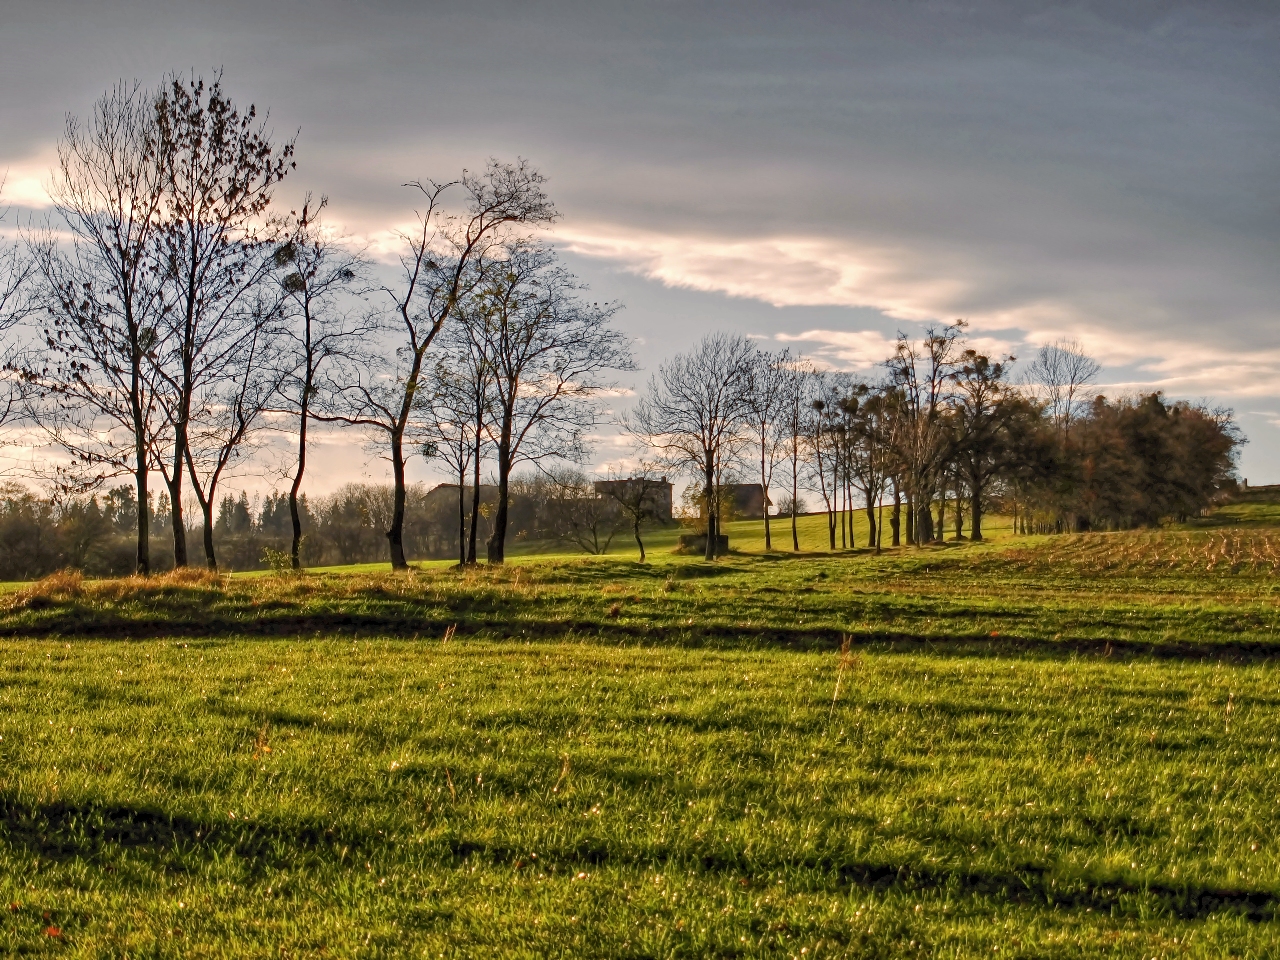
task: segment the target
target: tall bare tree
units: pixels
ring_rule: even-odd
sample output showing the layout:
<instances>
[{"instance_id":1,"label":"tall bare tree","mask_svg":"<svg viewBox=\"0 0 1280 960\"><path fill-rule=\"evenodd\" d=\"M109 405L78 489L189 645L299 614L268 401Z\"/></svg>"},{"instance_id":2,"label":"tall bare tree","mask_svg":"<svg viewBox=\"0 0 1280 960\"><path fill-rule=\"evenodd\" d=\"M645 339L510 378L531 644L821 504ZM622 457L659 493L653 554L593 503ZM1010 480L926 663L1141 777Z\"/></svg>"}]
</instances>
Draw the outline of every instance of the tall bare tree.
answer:
<instances>
[{"instance_id":1,"label":"tall bare tree","mask_svg":"<svg viewBox=\"0 0 1280 960\"><path fill-rule=\"evenodd\" d=\"M842 547L847 545L847 534L844 522L842 494L846 469L847 447L849 437L848 402L853 390L852 379L846 374L821 371L812 377L813 396L810 400L805 425L806 446L810 457L809 466L810 481L815 483L826 508L829 548L837 549L837 531L842 537Z\"/></svg>"},{"instance_id":2,"label":"tall bare tree","mask_svg":"<svg viewBox=\"0 0 1280 960\"><path fill-rule=\"evenodd\" d=\"M214 511L218 486L229 468L254 450L253 440L261 437L267 411L275 405L284 371L279 348L283 338L275 301L261 301L252 309L245 336L236 337L235 350L221 353L224 365L222 373L198 378L192 399L185 457L192 488L203 517L203 542L207 569L217 570L214 536Z\"/></svg>"},{"instance_id":3,"label":"tall bare tree","mask_svg":"<svg viewBox=\"0 0 1280 960\"><path fill-rule=\"evenodd\" d=\"M483 174L465 172L459 181L444 183L429 181L406 184L418 192L422 204L417 212L418 226L412 234L403 234L399 284L381 288L389 307L381 317L386 350L372 351L362 361L337 364L327 379L325 419L359 426L386 443L396 496L387 535L393 569L408 568L403 546L406 487L405 482L406 440L422 428L414 419L429 405L417 395L429 370L426 366L428 352L444 324L454 318L460 302L484 274L483 263L508 230L549 224L557 214L544 189L544 178L524 161L506 165L492 160ZM460 185L467 198L465 213L448 215L443 206L448 190Z\"/></svg>"},{"instance_id":4,"label":"tall bare tree","mask_svg":"<svg viewBox=\"0 0 1280 960\"><path fill-rule=\"evenodd\" d=\"M789 464L791 484L788 498L793 551L799 552L798 523L797 517L800 501L800 479L806 452L805 443L808 412L813 399L812 392L816 379L812 363L802 358L792 362L786 369L787 374L782 416L784 427L786 458Z\"/></svg>"},{"instance_id":5,"label":"tall bare tree","mask_svg":"<svg viewBox=\"0 0 1280 960\"><path fill-rule=\"evenodd\" d=\"M481 488L480 481L481 454L488 414L489 384L484 358L466 350L466 343L456 352L443 342L449 334L467 329L460 323L445 329L441 344L446 350L434 368L421 438L424 456L443 462L457 478L458 494L458 535L459 567L475 562ZM470 538L468 533L466 496L468 473L474 468Z\"/></svg>"},{"instance_id":6,"label":"tall bare tree","mask_svg":"<svg viewBox=\"0 0 1280 960\"><path fill-rule=\"evenodd\" d=\"M588 303L579 296L583 288L546 247L521 243L508 246L504 258L492 263L480 297L477 320L484 336L484 352L492 369L493 413L490 429L497 469L498 501L486 556L489 563L504 563L509 500L508 487L513 468L522 461L537 463L543 460L581 461L584 433L597 422L596 398L613 385L606 378L609 372L635 369L627 339L608 323L620 308L615 304Z\"/></svg>"},{"instance_id":7,"label":"tall bare tree","mask_svg":"<svg viewBox=\"0 0 1280 960\"><path fill-rule=\"evenodd\" d=\"M120 473L133 473L138 505L136 572L142 576L151 572L148 480L158 427L156 403L148 375L152 357L157 349L166 305L153 253L162 194L153 96L137 84L122 83L103 94L84 122L68 114L49 188L57 221L29 238L29 248L49 322L44 334L45 356L24 366L40 407L34 419L71 458L81 486L90 487Z\"/></svg>"},{"instance_id":8,"label":"tall bare tree","mask_svg":"<svg viewBox=\"0 0 1280 960\"><path fill-rule=\"evenodd\" d=\"M431 412L423 426L427 436L439 444L443 458L459 471L459 504L460 532L465 524L466 506L464 502L467 464L473 472L469 530L463 531L465 547L460 540L460 559L464 565L477 563L478 534L482 492L481 473L485 446L489 439L489 429L496 401L494 364L490 354L488 323L489 302L481 289L477 295L464 298L459 304L456 321L444 329L440 336L441 359L437 364Z\"/></svg>"},{"instance_id":9,"label":"tall bare tree","mask_svg":"<svg viewBox=\"0 0 1280 960\"><path fill-rule=\"evenodd\" d=\"M892 413L892 396L888 391L872 388L864 384L857 389L859 403L851 415L850 446L850 475L862 494L868 523L869 543L878 553L881 549L882 503L892 468L891 452L895 422Z\"/></svg>"},{"instance_id":10,"label":"tall bare tree","mask_svg":"<svg viewBox=\"0 0 1280 960\"><path fill-rule=\"evenodd\" d=\"M902 467L902 480L908 500L907 541L918 545L934 539L930 503L939 486L949 441L946 413L954 378L959 368L965 322L957 321L949 325L928 328L919 342L899 333L893 357L886 361L890 384L899 394L898 413L902 420L897 434L898 458Z\"/></svg>"},{"instance_id":11,"label":"tall bare tree","mask_svg":"<svg viewBox=\"0 0 1280 960\"><path fill-rule=\"evenodd\" d=\"M272 253L280 281L280 297L283 316L282 335L288 341L279 392L288 413L297 418L297 454L288 496L292 528L290 553L292 568L301 569L300 550L303 537L299 497L307 464L308 436L319 379L327 365L336 357L351 356L373 331L363 321L353 320L353 312L344 300L363 283L369 266L363 249L350 247L327 235L321 217L328 200L324 196L314 206L309 195L294 220L292 235Z\"/></svg>"},{"instance_id":12,"label":"tall bare tree","mask_svg":"<svg viewBox=\"0 0 1280 960\"><path fill-rule=\"evenodd\" d=\"M643 459L624 477L614 474L602 485L604 496L612 500L629 523L640 554L640 562L646 562L646 552L642 536L642 526L647 521L661 518L669 520L670 504L666 504L666 517L659 513L660 498L665 488L669 501L669 486L666 476L659 476L657 465Z\"/></svg>"},{"instance_id":13,"label":"tall bare tree","mask_svg":"<svg viewBox=\"0 0 1280 960\"><path fill-rule=\"evenodd\" d=\"M749 370L756 350L749 340L736 334L714 333L703 338L690 352L676 356L661 366L625 423L627 431L660 454L671 465L687 470L700 480L707 518L706 560L714 560L717 554L721 472L733 461L744 438L744 421L748 413L746 398L750 383Z\"/></svg>"},{"instance_id":14,"label":"tall bare tree","mask_svg":"<svg viewBox=\"0 0 1280 960\"><path fill-rule=\"evenodd\" d=\"M785 350L778 353L758 351L749 369L746 400L748 428L759 451L759 458L765 540L765 550L772 550L769 507L770 503L769 491L774 470L786 455L786 410L793 379L792 369L794 361L789 352Z\"/></svg>"},{"instance_id":15,"label":"tall bare tree","mask_svg":"<svg viewBox=\"0 0 1280 960\"><path fill-rule=\"evenodd\" d=\"M1060 434L1064 436L1068 433L1072 422L1081 412L1084 390L1096 383L1102 367L1086 353L1081 343L1075 338L1062 338L1040 348L1036 358L1028 367L1026 377L1038 399L1045 405L1048 416Z\"/></svg>"},{"instance_id":16,"label":"tall bare tree","mask_svg":"<svg viewBox=\"0 0 1280 960\"><path fill-rule=\"evenodd\" d=\"M202 78L169 76L155 102L160 195L157 236L159 265L171 305L154 366L158 397L170 429L169 451L156 459L169 490L176 567L188 564L183 508L183 474L191 461L190 439L193 413L201 413L196 400L203 393L221 393L220 381L237 378L232 363L253 354L247 347L260 336L263 314L254 296L271 275L274 252L284 226L267 218L276 185L295 167L293 140L275 143L265 119L259 120L255 106L241 112L223 90L219 74L208 86Z\"/></svg>"},{"instance_id":17,"label":"tall bare tree","mask_svg":"<svg viewBox=\"0 0 1280 960\"><path fill-rule=\"evenodd\" d=\"M36 264L17 241L7 242L0 236L0 374L4 379L0 391L0 425L7 423L17 410L21 393L22 352L25 345L19 341L18 333L20 324L37 311L38 300L34 297L31 282L36 273ZM6 178L0 177L0 228L4 224L10 211L2 203Z\"/></svg>"}]
</instances>

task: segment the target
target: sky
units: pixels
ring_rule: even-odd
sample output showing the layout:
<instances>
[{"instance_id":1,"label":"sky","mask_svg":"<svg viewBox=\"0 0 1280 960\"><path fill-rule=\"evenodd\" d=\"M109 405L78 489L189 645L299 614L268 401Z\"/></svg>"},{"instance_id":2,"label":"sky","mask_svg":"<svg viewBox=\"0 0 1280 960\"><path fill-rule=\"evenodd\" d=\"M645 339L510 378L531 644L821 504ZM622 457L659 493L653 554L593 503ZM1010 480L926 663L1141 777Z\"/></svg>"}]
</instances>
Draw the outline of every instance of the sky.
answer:
<instances>
[{"instance_id":1,"label":"sky","mask_svg":"<svg viewBox=\"0 0 1280 960\"><path fill-rule=\"evenodd\" d=\"M711 330L733 330L816 357L830 366L872 372L898 331L917 336L928 324L964 318L982 349L1030 360L1040 344L1076 336L1103 365L1109 392L1151 391L1233 407L1248 439L1240 470L1253 483L1280 481L1280 12L1274 2L1177 3L1134 0L812 3L550 2L114 2L72 3L5 0L0 5L0 163L17 216L37 211L65 113L81 114L121 77L154 86L166 71L224 72L224 85L238 102L265 109L280 136L298 135L298 168L281 189L284 203L308 191L329 196L331 222L390 256L397 228L413 221L408 179L448 179L489 159L525 157L546 175L561 217L552 238L596 299L622 301L618 324L635 342L639 373L622 376L622 386L640 391L657 364ZM323 491L351 479L384 479L386 467L339 436L323 441L309 487ZM597 460L619 456L615 441L602 430Z\"/></svg>"}]
</instances>

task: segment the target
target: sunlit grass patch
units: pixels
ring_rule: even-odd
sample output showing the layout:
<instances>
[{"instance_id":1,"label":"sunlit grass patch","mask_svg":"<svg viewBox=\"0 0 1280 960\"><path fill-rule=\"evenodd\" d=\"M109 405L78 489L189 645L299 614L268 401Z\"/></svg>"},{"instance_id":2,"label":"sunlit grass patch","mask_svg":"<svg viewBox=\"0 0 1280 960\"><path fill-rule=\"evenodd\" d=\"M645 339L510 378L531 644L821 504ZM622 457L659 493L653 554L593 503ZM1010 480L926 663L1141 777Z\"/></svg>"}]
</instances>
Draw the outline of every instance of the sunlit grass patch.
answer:
<instances>
[{"instance_id":1,"label":"sunlit grass patch","mask_svg":"<svg viewBox=\"0 0 1280 960\"><path fill-rule=\"evenodd\" d=\"M1188 937L1203 955L1271 949L1280 875L1271 802L1277 706L1271 665L1219 669L1215 665L861 653L833 706L838 654L620 649L593 645L467 641L256 641L5 644L0 897L21 906L0 918L8 942L38 947L50 922L72 949L256 955L265 951L351 953L374 943L382 953L791 956L822 949L863 956L1063 952L1141 956Z\"/></svg>"},{"instance_id":2,"label":"sunlit grass patch","mask_svg":"<svg viewBox=\"0 0 1280 960\"><path fill-rule=\"evenodd\" d=\"M1228 560L1273 532L1217 529L1031 538L880 554L735 555L721 560L551 557L495 568L344 572L246 578L196 574L96 582L62 574L7 597L0 625L0 906L0 940L15 951L59 950L86 956L474 955L515 956L1266 956L1277 951L1280 862L1273 788L1277 771L1277 605L1268 568Z\"/></svg>"}]
</instances>

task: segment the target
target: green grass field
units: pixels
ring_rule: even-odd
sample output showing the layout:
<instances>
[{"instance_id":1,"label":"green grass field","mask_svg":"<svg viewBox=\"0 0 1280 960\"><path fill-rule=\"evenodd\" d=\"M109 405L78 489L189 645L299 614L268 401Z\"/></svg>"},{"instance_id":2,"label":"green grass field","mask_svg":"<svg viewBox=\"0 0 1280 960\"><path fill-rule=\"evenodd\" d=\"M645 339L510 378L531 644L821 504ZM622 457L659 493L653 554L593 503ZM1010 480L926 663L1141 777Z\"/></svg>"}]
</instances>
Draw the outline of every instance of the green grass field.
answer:
<instances>
[{"instance_id":1,"label":"green grass field","mask_svg":"<svg viewBox=\"0 0 1280 960\"><path fill-rule=\"evenodd\" d=\"M1268 957L1280 954L1280 770L1276 512L1248 503L1175 531L1024 538L904 551L826 553L821 517L806 518L806 554L760 554L749 524L729 529L737 554L713 564L656 549L644 566L631 557L525 557L499 570L338 571L296 578L196 576L90 583L63 576L9 593L0 620L0 903L0 943L11 952L91 957L517 956L610 957Z\"/></svg>"}]
</instances>

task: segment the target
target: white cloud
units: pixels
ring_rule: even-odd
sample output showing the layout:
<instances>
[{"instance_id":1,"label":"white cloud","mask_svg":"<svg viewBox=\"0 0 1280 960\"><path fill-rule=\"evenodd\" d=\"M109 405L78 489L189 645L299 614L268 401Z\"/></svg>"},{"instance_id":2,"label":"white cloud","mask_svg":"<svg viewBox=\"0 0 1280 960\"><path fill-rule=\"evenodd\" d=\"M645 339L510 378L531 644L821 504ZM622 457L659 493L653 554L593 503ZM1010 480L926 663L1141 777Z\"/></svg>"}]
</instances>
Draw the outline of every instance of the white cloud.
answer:
<instances>
[{"instance_id":1,"label":"white cloud","mask_svg":"<svg viewBox=\"0 0 1280 960\"><path fill-rule=\"evenodd\" d=\"M1092 290L1086 284L1069 294L1045 294L1052 285L1012 284L1001 265L924 249L890 248L852 240L788 235L750 238L643 231L610 224L589 224L558 228L555 236L568 251L615 262L630 272L670 286L757 300L778 307L830 306L873 309L892 319L913 323L967 319L975 347L993 355L1012 353L1029 358L1038 346L1065 335L1075 336L1104 364L1152 374L1140 386L1181 395L1214 394L1244 396L1273 394L1280 374L1280 346L1257 344L1248 349L1224 340L1222 326L1186 324L1140 290ZM893 338L874 330L815 329L777 338L784 341L817 344L818 357L863 370L889 355Z\"/></svg>"},{"instance_id":2,"label":"white cloud","mask_svg":"<svg viewBox=\"0 0 1280 960\"><path fill-rule=\"evenodd\" d=\"M0 204L31 209L42 209L51 205L46 186L51 170L57 162L56 152L50 146L39 153L19 160L0 170Z\"/></svg>"}]
</instances>

